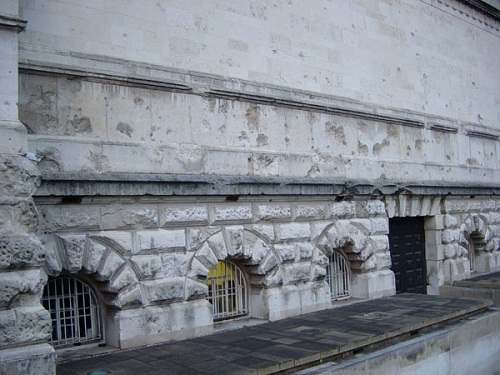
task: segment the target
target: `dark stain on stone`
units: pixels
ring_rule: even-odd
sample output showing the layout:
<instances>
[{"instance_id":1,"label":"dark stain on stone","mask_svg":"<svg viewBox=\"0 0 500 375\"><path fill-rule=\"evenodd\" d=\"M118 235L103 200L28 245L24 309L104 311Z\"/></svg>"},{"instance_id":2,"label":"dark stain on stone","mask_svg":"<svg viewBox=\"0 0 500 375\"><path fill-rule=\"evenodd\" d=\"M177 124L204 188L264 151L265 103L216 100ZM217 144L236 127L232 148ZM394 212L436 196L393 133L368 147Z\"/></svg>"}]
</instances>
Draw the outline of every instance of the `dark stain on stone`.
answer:
<instances>
[{"instance_id":1,"label":"dark stain on stone","mask_svg":"<svg viewBox=\"0 0 500 375\"><path fill-rule=\"evenodd\" d=\"M249 129L253 130L257 130L259 127L260 114L260 110L259 106L255 105L251 105L247 110L245 115L246 117Z\"/></svg>"},{"instance_id":2,"label":"dark stain on stone","mask_svg":"<svg viewBox=\"0 0 500 375\"><path fill-rule=\"evenodd\" d=\"M381 142L383 143L376 143L373 147L373 152L375 155L379 155L383 148L387 147L390 145L390 141L386 139L385 139Z\"/></svg>"},{"instance_id":3,"label":"dark stain on stone","mask_svg":"<svg viewBox=\"0 0 500 375\"><path fill-rule=\"evenodd\" d=\"M258 146L260 147L268 145L268 136L264 134L260 133L259 135L258 133L257 140Z\"/></svg>"},{"instance_id":4,"label":"dark stain on stone","mask_svg":"<svg viewBox=\"0 0 500 375\"><path fill-rule=\"evenodd\" d=\"M423 142L423 140L421 139L416 139L415 142L415 149L420 150L422 150Z\"/></svg>"},{"instance_id":5,"label":"dark stain on stone","mask_svg":"<svg viewBox=\"0 0 500 375\"><path fill-rule=\"evenodd\" d=\"M57 100L58 96L56 91L46 90L40 84L34 88L30 96L27 103L19 102L19 116L20 120L26 127L31 134L57 134L58 130L57 109Z\"/></svg>"},{"instance_id":6,"label":"dark stain on stone","mask_svg":"<svg viewBox=\"0 0 500 375\"><path fill-rule=\"evenodd\" d=\"M129 124L124 122L119 122L116 128L120 133L121 133L128 136L130 138L133 132L133 129Z\"/></svg>"},{"instance_id":7,"label":"dark stain on stone","mask_svg":"<svg viewBox=\"0 0 500 375\"><path fill-rule=\"evenodd\" d=\"M143 105L144 103L144 99L143 99L140 97L135 97L134 102L135 105Z\"/></svg>"},{"instance_id":8,"label":"dark stain on stone","mask_svg":"<svg viewBox=\"0 0 500 375\"><path fill-rule=\"evenodd\" d=\"M324 126L325 126L325 131L326 131L328 135L332 136L346 146L347 144L344 128L342 125L336 126L329 121L327 121Z\"/></svg>"},{"instance_id":9,"label":"dark stain on stone","mask_svg":"<svg viewBox=\"0 0 500 375\"><path fill-rule=\"evenodd\" d=\"M66 128L65 133L66 135L70 135L90 133L92 132L92 124L89 117L83 116L74 115L73 120L68 120L66 124Z\"/></svg>"},{"instance_id":10,"label":"dark stain on stone","mask_svg":"<svg viewBox=\"0 0 500 375\"><path fill-rule=\"evenodd\" d=\"M210 112L214 112L215 110L216 103L216 99L212 97L208 97L210 98L206 98L206 99L208 106Z\"/></svg>"},{"instance_id":11,"label":"dark stain on stone","mask_svg":"<svg viewBox=\"0 0 500 375\"><path fill-rule=\"evenodd\" d=\"M364 155L364 156L368 155L369 150L367 145L363 143L358 140L358 152L360 155Z\"/></svg>"},{"instance_id":12,"label":"dark stain on stone","mask_svg":"<svg viewBox=\"0 0 500 375\"><path fill-rule=\"evenodd\" d=\"M387 128L387 133L390 138L398 138L400 135L400 126L396 125L389 125L388 130Z\"/></svg>"}]
</instances>

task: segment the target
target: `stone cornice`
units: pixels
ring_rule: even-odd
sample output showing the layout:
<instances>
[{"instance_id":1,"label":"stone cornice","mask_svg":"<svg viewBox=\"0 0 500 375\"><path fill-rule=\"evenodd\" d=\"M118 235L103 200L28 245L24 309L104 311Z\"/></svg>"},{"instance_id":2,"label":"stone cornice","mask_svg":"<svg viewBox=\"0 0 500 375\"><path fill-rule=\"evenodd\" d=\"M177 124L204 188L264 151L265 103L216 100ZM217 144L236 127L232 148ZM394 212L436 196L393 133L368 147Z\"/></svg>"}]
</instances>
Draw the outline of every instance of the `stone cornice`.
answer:
<instances>
[{"instance_id":1,"label":"stone cornice","mask_svg":"<svg viewBox=\"0 0 500 375\"><path fill-rule=\"evenodd\" d=\"M248 196L282 196L286 195L307 196L330 196L351 198L358 196L379 196L404 194L421 195L448 195L467 196L474 195L491 196L500 194L500 186L489 186L478 184L451 183L438 181L430 181L423 183L380 180L371 181L367 180L345 180L338 178L270 178L243 176L224 176L164 174L108 174L57 173L43 175L41 184L34 196L40 197L61 196L155 196L227 196L231 197Z\"/></svg>"},{"instance_id":2,"label":"stone cornice","mask_svg":"<svg viewBox=\"0 0 500 375\"><path fill-rule=\"evenodd\" d=\"M19 32L23 31L26 27L27 23L27 21L16 17L0 14L0 29L12 31Z\"/></svg>"},{"instance_id":3,"label":"stone cornice","mask_svg":"<svg viewBox=\"0 0 500 375\"><path fill-rule=\"evenodd\" d=\"M478 0L458 0L472 7L493 18L497 20L498 21L500 21L500 11L498 8L491 5L484 1Z\"/></svg>"},{"instance_id":4,"label":"stone cornice","mask_svg":"<svg viewBox=\"0 0 500 375\"><path fill-rule=\"evenodd\" d=\"M491 5L484 1L478 0L420 0L449 13L453 12L453 15L463 20L463 21L475 24L479 27L500 37L500 10L496 7Z\"/></svg>"}]
</instances>

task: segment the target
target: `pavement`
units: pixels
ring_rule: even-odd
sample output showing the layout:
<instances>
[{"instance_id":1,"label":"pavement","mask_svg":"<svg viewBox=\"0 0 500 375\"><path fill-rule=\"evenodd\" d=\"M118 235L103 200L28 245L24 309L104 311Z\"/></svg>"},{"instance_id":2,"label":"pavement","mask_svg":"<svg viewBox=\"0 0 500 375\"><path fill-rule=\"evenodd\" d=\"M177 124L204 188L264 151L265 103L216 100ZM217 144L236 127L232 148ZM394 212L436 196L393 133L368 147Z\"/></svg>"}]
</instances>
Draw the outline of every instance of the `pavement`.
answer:
<instances>
[{"instance_id":1,"label":"pavement","mask_svg":"<svg viewBox=\"0 0 500 375\"><path fill-rule=\"evenodd\" d=\"M139 374L143 375L164 374L181 374L197 375L205 374L230 375L243 374L254 375L280 373L289 373L375 348L386 346L411 337L419 333L486 310L489 305L487 301L445 298L436 296L408 294L399 295L361 302L281 320L217 333L201 337L131 350L118 351L105 355L57 364L57 375L106 375Z\"/></svg>"},{"instance_id":2,"label":"pavement","mask_svg":"<svg viewBox=\"0 0 500 375\"><path fill-rule=\"evenodd\" d=\"M500 289L500 271L494 273L482 275L459 281L455 281L452 286L463 287L483 288L488 289Z\"/></svg>"}]
</instances>

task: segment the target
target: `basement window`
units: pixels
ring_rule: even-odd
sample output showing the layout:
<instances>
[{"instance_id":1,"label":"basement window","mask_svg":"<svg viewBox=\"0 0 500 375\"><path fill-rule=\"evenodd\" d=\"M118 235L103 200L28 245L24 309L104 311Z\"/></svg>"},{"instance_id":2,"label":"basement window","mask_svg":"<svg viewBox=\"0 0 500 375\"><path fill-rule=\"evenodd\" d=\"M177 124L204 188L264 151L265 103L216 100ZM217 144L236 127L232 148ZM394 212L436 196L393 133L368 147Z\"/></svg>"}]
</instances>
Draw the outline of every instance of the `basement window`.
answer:
<instances>
[{"instance_id":1,"label":"basement window","mask_svg":"<svg viewBox=\"0 0 500 375\"><path fill-rule=\"evenodd\" d=\"M210 270L207 281L208 291L208 301L212 304L213 310L213 316L215 321L235 318L248 314L248 290L246 280L244 275L240 268L235 264L231 262L219 261L215 269Z\"/></svg>"},{"instance_id":2,"label":"basement window","mask_svg":"<svg viewBox=\"0 0 500 375\"><path fill-rule=\"evenodd\" d=\"M329 262L326 269L327 273L326 277L329 287L332 300L346 299L351 297L350 284L350 280L351 278L349 265L347 260L341 252L337 251L333 251L329 256Z\"/></svg>"},{"instance_id":3,"label":"basement window","mask_svg":"<svg viewBox=\"0 0 500 375\"><path fill-rule=\"evenodd\" d=\"M73 277L67 276L62 276L50 279L44 290L42 300L42 304L50 313L52 324L52 334L50 342L54 347L59 347L71 345L77 345L94 341L101 338L101 327L99 315L99 308L96 296L87 284Z\"/></svg>"}]
</instances>

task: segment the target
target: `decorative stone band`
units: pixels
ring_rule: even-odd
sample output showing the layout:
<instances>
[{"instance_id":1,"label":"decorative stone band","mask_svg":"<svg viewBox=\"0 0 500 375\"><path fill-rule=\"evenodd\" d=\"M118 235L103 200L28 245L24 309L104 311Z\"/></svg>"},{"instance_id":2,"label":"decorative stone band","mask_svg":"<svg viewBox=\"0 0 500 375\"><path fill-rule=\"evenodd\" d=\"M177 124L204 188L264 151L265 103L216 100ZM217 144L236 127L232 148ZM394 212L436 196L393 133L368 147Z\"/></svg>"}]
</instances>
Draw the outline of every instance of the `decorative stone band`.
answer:
<instances>
[{"instance_id":1,"label":"decorative stone band","mask_svg":"<svg viewBox=\"0 0 500 375\"><path fill-rule=\"evenodd\" d=\"M19 32L23 31L26 27L27 23L27 21L19 18L0 14L0 30L7 30L12 31Z\"/></svg>"},{"instance_id":2,"label":"decorative stone band","mask_svg":"<svg viewBox=\"0 0 500 375\"><path fill-rule=\"evenodd\" d=\"M370 196L409 194L422 195L498 195L500 191L500 186L482 186L479 181L473 185L435 181L430 181L423 183L402 182L382 180L344 180L340 178L298 178L200 175L166 174L119 174L63 173L48 174L43 174L41 184L34 196L40 197L47 196L69 196L78 197L99 195L103 196L128 195L177 196L195 196L199 195L214 196L218 195L227 196L237 200L239 196L245 196L272 195L276 196L291 195L334 195L340 197L350 197L355 195Z\"/></svg>"},{"instance_id":3,"label":"decorative stone band","mask_svg":"<svg viewBox=\"0 0 500 375\"><path fill-rule=\"evenodd\" d=\"M469 123L465 124L453 119L407 110L379 107L347 98L306 91L242 80L230 80L220 76L173 69L155 65L129 61L109 57L57 51L58 58L62 63L47 62L38 60L39 51L30 50L30 46L20 45L19 72L29 74L38 73L84 79L90 81L167 91L188 93L196 95L291 108L307 110L383 122L396 125L423 128L438 131L474 126L483 127L484 131L494 135L498 133L497 129ZM97 60L101 69L95 69Z\"/></svg>"}]
</instances>

